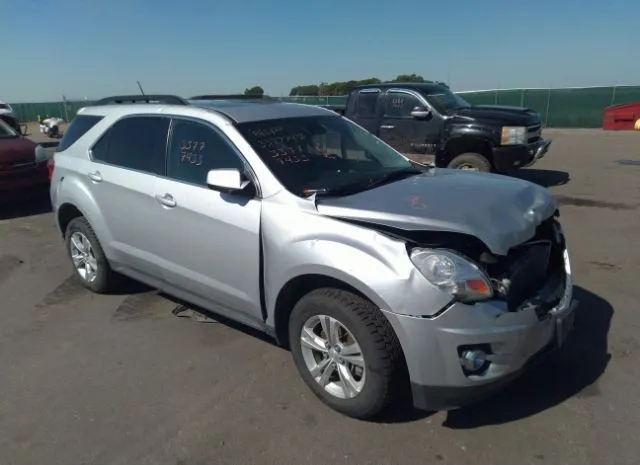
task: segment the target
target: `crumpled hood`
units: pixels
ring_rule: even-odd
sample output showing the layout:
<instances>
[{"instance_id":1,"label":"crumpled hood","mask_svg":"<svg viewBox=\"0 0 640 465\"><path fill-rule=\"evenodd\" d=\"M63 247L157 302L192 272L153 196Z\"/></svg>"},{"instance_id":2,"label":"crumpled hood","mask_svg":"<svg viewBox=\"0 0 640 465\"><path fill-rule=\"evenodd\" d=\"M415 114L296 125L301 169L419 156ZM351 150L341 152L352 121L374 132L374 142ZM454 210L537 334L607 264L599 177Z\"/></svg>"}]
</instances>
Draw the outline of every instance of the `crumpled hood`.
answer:
<instances>
[{"instance_id":1,"label":"crumpled hood","mask_svg":"<svg viewBox=\"0 0 640 465\"><path fill-rule=\"evenodd\" d=\"M17 138L6 139L0 138L0 164L6 164L22 162L35 161L35 152L37 144L31 140L23 137L15 137Z\"/></svg>"},{"instance_id":2,"label":"crumpled hood","mask_svg":"<svg viewBox=\"0 0 640 465\"><path fill-rule=\"evenodd\" d=\"M544 220L553 215L557 207L556 201L548 190L533 183L501 175L437 168L416 176L344 197L317 197L317 207L320 214L339 218L350 219L405 230L445 231L463 233L477 237L495 254L506 255L509 249L533 237L537 226Z\"/></svg>"}]
</instances>

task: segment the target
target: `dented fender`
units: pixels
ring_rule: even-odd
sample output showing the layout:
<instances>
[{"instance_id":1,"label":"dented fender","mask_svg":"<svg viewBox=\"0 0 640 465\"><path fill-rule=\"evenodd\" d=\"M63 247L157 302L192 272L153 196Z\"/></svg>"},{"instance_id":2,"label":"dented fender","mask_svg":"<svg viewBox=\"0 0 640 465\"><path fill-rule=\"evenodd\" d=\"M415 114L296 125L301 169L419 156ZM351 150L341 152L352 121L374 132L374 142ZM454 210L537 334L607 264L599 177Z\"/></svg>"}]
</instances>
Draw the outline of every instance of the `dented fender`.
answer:
<instances>
[{"instance_id":1,"label":"dented fender","mask_svg":"<svg viewBox=\"0 0 640 465\"><path fill-rule=\"evenodd\" d=\"M381 309L404 315L434 315L451 301L451 296L429 283L415 267L408 256L405 241L388 236L371 228L356 225L319 214L309 201L301 201L309 205L309 209L278 204L274 199L268 199L263 202L262 217L262 228L265 301L267 313L267 325L273 327L276 301L281 290L293 279L306 275L320 275L341 281L358 290Z\"/></svg>"}]
</instances>

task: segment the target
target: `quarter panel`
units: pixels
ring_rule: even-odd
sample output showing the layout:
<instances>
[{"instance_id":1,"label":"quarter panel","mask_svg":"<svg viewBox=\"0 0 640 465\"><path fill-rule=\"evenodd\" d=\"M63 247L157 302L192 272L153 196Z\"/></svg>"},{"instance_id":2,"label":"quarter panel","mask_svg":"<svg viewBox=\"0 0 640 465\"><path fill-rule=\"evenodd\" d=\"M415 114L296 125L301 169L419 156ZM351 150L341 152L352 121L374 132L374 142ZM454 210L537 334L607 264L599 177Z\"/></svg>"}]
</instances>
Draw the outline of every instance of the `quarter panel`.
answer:
<instances>
[{"instance_id":1,"label":"quarter panel","mask_svg":"<svg viewBox=\"0 0 640 465\"><path fill-rule=\"evenodd\" d=\"M79 173L88 172L91 168L91 162L84 159L59 155L55 161L56 165L52 182L52 202L57 221L57 217L60 207L65 204L70 204L77 208L90 223L106 255L110 259L115 255L112 246L113 236L104 218L101 208L88 185L89 179Z\"/></svg>"}]
</instances>

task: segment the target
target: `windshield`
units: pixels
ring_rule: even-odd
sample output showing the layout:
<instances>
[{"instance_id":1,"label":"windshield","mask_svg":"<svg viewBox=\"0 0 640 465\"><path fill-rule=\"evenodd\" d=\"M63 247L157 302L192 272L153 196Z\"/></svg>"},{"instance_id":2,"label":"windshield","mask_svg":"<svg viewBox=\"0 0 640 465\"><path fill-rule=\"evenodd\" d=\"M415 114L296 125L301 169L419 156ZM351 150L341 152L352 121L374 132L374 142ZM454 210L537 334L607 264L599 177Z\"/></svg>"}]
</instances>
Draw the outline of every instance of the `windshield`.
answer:
<instances>
[{"instance_id":1,"label":"windshield","mask_svg":"<svg viewBox=\"0 0 640 465\"><path fill-rule=\"evenodd\" d=\"M365 190L388 180L397 179L397 174L418 172L409 161L372 134L341 116L325 116L290 118L237 124L238 129L285 188L297 196L307 196L316 193L328 193L343 194Z\"/></svg>"},{"instance_id":2,"label":"windshield","mask_svg":"<svg viewBox=\"0 0 640 465\"><path fill-rule=\"evenodd\" d=\"M443 88L437 91L427 92L423 92L423 94L429 103L433 105L439 112L446 113L452 110L460 108L467 108L471 106L468 102L458 95L445 88Z\"/></svg>"},{"instance_id":3,"label":"windshield","mask_svg":"<svg viewBox=\"0 0 640 465\"><path fill-rule=\"evenodd\" d=\"M1 118L0 119L0 139L14 138L18 137L18 135L15 130L11 127Z\"/></svg>"}]
</instances>

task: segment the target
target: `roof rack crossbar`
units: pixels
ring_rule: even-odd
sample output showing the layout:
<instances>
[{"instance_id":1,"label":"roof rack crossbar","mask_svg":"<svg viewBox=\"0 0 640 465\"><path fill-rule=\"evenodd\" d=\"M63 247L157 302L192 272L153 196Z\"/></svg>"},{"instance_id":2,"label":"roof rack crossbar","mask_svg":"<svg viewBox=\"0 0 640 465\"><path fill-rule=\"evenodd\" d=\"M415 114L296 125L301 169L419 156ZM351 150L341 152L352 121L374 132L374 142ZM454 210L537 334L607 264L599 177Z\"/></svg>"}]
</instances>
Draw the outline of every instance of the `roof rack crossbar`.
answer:
<instances>
[{"instance_id":1,"label":"roof rack crossbar","mask_svg":"<svg viewBox=\"0 0 640 465\"><path fill-rule=\"evenodd\" d=\"M155 94L157 95L143 95L138 94L134 95L128 95L114 96L103 98L94 103L95 106L100 105L123 104L140 103L155 104L159 103L163 104L180 105L188 105L187 101L181 97L173 95Z\"/></svg>"}]
</instances>

